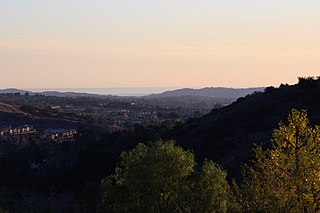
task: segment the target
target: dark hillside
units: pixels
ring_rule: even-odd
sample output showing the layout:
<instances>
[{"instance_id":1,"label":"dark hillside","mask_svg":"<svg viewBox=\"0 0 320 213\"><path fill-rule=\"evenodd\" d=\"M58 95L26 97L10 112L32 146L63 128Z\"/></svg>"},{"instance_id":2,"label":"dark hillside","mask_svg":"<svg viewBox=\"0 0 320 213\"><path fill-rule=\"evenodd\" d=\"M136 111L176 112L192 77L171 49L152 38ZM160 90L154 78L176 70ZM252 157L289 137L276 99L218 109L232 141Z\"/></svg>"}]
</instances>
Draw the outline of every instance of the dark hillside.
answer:
<instances>
[{"instance_id":1,"label":"dark hillside","mask_svg":"<svg viewBox=\"0 0 320 213\"><path fill-rule=\"evenodd\" d=\"M299 83L292 86L282 85L278 88L268 88L263 92L257 92L239 99L231 105L215 110L201 118L191 120L181 127L174 131L172 136L178 141L176 142L186 148L193 149L199 159L206 158L214 160L219 163L228 170L230 175L238 176L240 169L240 164L249 160L251 156L251 150L255 144L262 144L266 147L270 147L270 141L272 134L272 130L276 128L281 120L285 120L290 110L294 108L299 109L307 109L312 124L319 124L320 120L320 79L299 79Z\"/></svg>"}]
</instances>

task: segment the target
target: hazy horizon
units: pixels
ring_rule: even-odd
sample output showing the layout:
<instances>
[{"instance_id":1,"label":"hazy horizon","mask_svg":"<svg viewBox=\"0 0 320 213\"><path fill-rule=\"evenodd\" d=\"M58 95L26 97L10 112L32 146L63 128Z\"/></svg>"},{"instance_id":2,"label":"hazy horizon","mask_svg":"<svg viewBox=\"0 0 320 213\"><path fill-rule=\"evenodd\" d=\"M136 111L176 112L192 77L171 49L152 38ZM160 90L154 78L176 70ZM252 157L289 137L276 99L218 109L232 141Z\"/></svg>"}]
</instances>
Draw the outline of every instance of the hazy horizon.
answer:
<instances>
[{"instance_id":1,"label":"hazy horizon","mask_svg":"<svg viewBox=\"0 0 320 213\"><path fill-rule=\"evenodd\" d=\"M222 88L222 87L209 87L193 88L187 87L183 88L175 87L118 87L116 88L0 88L0 90L9 89L15 89L28 91L33 92L64 92L85 93L92 94L105 95L126 96L144 96L154 94L159 94L164 92L177 90L182 89L193 89L214 88ZM224 87L223 88L234 89L243 89L258 88L256 87L237 88L231 87Z\"/></svg>"},{"instance_id":2,"label":"hazy horizon","mask_svg":"<svg viewBox=\"0 0 320 213\"><path fill-rule=\"evenodd\" d=\"M301 1L295 0L245 1L231 0L224 1L214 0L197 1L193 0L165 0L161 1L139 0L135 1L127 0L122 1L78 0L63 1L35 0L24 1L12 0L0 0L0 87L10 88L14 87L25 88L70 88L161 87L195 88L216 86L240 88L262 86L277 86L283 83L294 84L298 76L318 76L320 72L320 20L320 2L309 0Z\"/></svg>"}]
</instances>

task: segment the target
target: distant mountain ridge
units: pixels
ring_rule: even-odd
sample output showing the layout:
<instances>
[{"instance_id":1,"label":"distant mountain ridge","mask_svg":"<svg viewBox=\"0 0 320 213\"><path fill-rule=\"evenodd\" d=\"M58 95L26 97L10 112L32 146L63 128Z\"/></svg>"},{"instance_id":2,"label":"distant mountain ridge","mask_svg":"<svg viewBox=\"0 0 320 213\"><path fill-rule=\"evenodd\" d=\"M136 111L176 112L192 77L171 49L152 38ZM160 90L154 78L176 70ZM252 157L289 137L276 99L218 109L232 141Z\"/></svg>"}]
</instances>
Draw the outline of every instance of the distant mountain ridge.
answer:
<instances>
[{"instance_id":1,"label":"distant mountain ridge","mask_svg":"<svg viewBox=\"0 0 320 213\"><path fill-rule=\"evenodd\" d=\"M19 93L23 95L27 93L31 95L37 95L35 94L47 96L66 97L109 97L113 95L103 95L87 93L77 92L65 92L53 91L35 92L30 91L26 90L22 90L13 88L10 88L6 89L0 89L0 94L13 93Z\"/></svg>"},{"instance_id":2,"label":"distant mountain ridge","mask_svg":"<svg viewBox=\"0 0 320 213\"><path fill-rule=\"evenodd\" d=\"M22 90L14 88L8 88L6 89L0 89L0 93L2 94L9 93L17 93L24 94L29 91L23 90Z\"/></svg>"},{"instance_id":3,"label":"distant mountain ridge","mask_svg":"<svg viewBox=\"0 0 320 213\"><path fill-rule=\"evenodd\" d=\"M231 98L236 99L237 98L245 96L254 92L258 92L262 91L266 88L265 87L245 88L235 88L215 87L205 87L207 88L195 89L187 88L174 90L172 91L168 91L158 94L152 94L148 96L145 97L150 98L156 98L169 97L190 96L196 96L213 97L220 98L218 97Z\"/></svg>"},{"instance_id":4,"label":"distant mountain ridge","mask_svg":"<svg viewBox=\"0 0 320 213\"><path fill-rule=\"evenodd\" d=\"M213 87L205 87L207 88L195 89L189 88L179 89L171 91L166 91L162 93L143 96L140 97L145 98L167 98L174 97L189 96L206 97L223 98L227 98L236 99L247 95L257 91L262 91L266 88L262 87L248 88L235 88ZM13 88L6 89L0 89L0 94L9 93L18 93L23 94L27 93L31 95L35 95L36 94L48 96L65 97L119 97L115 95L109 94L102 95L90 93L80 92L65 92L53 91L35 92L24 90L17 89Z\"/></svg>"}]
</instances>

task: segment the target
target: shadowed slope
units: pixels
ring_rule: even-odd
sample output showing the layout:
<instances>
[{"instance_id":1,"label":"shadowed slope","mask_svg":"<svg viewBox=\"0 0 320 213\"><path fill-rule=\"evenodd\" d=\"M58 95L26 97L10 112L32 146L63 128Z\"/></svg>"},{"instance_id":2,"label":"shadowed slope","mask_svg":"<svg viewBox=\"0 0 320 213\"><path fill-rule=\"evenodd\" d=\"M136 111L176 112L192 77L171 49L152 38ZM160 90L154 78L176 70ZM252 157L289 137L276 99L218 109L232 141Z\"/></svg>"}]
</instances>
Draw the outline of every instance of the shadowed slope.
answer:
<instances>
[{"instance_id":1,"label":"shadowed slope","mask_svg":"<svg viewBox=\"0 0 320 213\"><path fill-rule=\"evenodd\" d=\"M317 125L320 121L320 80L300 79L299 85L287 86L283 85L279 88L267 88L265 92L261 93L255 93L239 99L231 105L215 110L201 118L191 120L184 125L173 132L171 136L176 139L179 145L194 150L199 159L208 158L220 163L232 175L239 175L240 167L241 162L247 162L251 156L251 150L255 144L264 144L265 147L269 147L272 134L272 130L276 128L281 120L285 120L290 110L294 108L299 109L307 109L311 123Z\"/></svg>"}]
</instances>

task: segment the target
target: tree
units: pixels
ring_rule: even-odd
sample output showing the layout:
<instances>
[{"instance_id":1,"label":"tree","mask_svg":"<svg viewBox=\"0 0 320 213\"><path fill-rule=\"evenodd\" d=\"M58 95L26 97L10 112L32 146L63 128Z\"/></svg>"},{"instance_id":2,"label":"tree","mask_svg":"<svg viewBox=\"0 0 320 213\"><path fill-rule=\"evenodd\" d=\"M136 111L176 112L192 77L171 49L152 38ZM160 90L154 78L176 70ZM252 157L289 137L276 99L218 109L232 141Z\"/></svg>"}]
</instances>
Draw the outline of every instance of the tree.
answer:
<instances>
[{"instance_id":1,"label":"tree","mask_svg":"<svg viewBox=\"0 0 320 213\"><path fill-rule=\"evenodd\" d=\"M206 160L203 164L202 168L198 171L195 171L193 177L188 185L190 198L190 204L186 205L188 212L226 212L227 210L229 194L229 186L226 180L227 173L224 171L216 164L211 161Z\"/></svg>"},{"instance_id":2,"label":"tree","mask_svg":"<svg viewBox=\"0 0 320 213\"><path fill-rule=\"evenodd\" d=\"M121 156L119 165L116 169L115 174L104 179L102 183L103 189L103 202L107 212L197 212L198 210L202 212L226 212L227 194L229 188L226 179L226 173L220 169L217 165L212 162L206 162L200 171L195 171L196 165L194 155L189 151L184 151L181 147L175 146L173 141L164 142L157 141L148 146L139 143L132 151L123 153Z\"/></svg>"},{"instance_id":3,"label":"tree","mask_svg":"<svg viewBox=\"0 0 320 213\"><path fill-rule=\"evenodd\" d=\"M280 123L279 128L273 131L272 148L264 151L260 145L254 149L256 159L253 168L246 166L244 170L244 182L241 188L242 192L242 202L245 209L250 212L316 212L320 210L320 126L311 127L307 117L307 112L304 110L292 110L287 123Z\"/></svg>"}]
</instances>

